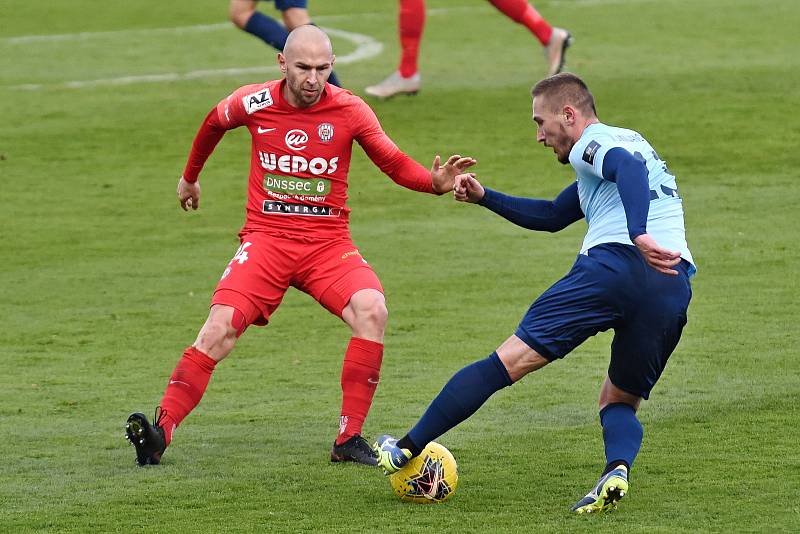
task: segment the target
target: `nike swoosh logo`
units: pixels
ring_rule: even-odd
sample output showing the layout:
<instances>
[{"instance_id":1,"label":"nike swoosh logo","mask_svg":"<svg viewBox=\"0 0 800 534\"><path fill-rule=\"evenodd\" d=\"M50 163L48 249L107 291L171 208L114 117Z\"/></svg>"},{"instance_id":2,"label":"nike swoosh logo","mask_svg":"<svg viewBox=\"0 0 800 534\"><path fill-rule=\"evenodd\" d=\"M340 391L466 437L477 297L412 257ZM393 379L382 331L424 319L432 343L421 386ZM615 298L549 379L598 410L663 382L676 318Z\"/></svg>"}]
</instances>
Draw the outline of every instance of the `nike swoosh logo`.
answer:
<instances>
[{"instance_id":1,"label":"nike swoosh logo","mask_svg":"<svg viewBox=\"0 0 800 534\"><path fill-rule=\"evenodd\" d=\"M379 380L375 380L369 377L367 381L372 384L378 384L379 382Z\"/></svg>"},{"instance_id":2,"label":"nike swoosh logo","mask_svg":"<svg viewBox=\"0 0 800 534\"><path fill-rule=\"evenodd\" d=\"M182 384L191 387L190 384L187 383L182 381L170 380L169 384L171 385L174 384Z\"/></svg>"},{"instance_id":3,"label":"nike swoosh logo","mask_svg":"<svg viewBox=\"0 0 800 534\"><path fill-rule=\"evenodd\" d=\"M276 130L276 128L264 128L258 127L257 129L257 133L261 134L270 132Z\"/></svg>"}]
</instances>

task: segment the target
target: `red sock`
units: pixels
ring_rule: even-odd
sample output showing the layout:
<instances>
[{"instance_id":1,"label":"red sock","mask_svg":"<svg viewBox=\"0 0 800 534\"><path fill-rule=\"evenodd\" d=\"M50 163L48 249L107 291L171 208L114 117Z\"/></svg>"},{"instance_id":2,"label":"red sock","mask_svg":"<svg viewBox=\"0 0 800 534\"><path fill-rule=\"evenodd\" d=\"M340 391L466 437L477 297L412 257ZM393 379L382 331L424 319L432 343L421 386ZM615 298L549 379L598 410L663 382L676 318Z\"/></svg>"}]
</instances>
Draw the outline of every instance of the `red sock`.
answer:
<instances>
[{"instance_id":1,"label":"red sock","mask_svg":"<svg viewBox=\"0 0 800 534\"><path fill-rule=\"evenodd\" d=\"M402 50L401 62L399 69L401 76L407 78L412 76L417 73L418 69L417 63L419 51L419 45L423 31L425 19L425 7L424 0L400 0L399 19L399 26L400 42Z\"/></svg>"},{"instance_id":2,"label":"red sock","mask_svg":"<svg viewBox=\"0 0 800 534\"><path fill-rule=\"evenodd\" d=\"M189 413L195 408L202 398L217 362L201 351L193 347L187 347L172 374L160 404L161 409L164 413L161 420L161 425L165 432L166 445L169 445L174 430Z\"/></svg>"},{"instance_id":3,"label":"red sock","mask_svg":"<svg viewBox=\"0 0 800 534\"><path fill-rule=\"evenodd\" d=\"M534 34L544 47L549 43L552 32L552 28L549 24L536 10L536 9L525 0L489 0L497 9L516 22L525 26Z\"/></svg>"},{"instance_id":4,"label":"red sock","mask_svg":"<svg viewBox=\"0 0 800 534\"><path fill-rule=\"evenodd\" d=\"M346 351L342 369L341 382L343 395L339 434L336 440L336 444L341 444L352 436L361 434L363 424L369 411L378 382L383 353L383 344L369 340L352 337Z\"/></svg>"}]
</instances>

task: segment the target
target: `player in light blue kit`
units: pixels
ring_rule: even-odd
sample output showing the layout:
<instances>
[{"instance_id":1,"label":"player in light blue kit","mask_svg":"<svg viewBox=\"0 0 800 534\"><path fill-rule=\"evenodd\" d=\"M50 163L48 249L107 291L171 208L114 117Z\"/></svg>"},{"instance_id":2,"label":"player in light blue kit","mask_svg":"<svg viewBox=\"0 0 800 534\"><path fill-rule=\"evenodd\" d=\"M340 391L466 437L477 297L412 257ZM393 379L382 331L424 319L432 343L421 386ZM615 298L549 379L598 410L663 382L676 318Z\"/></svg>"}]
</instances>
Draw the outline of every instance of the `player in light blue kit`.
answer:
<instances>
[{"instance_id":1,"label":"player in light blue kit","mask_svg":"<svg viewBox=\"0 0 800 534\"><path fill-rule=\"evenodd\" d=\"M537 141L553 149L560 163L573 166L578 178L552 201L512 197L483 187L471 173L457 176L454 191L456 200L480 204L516 224L532 230L556 232L585 217L589 229L573 268L533 303L513 334L488 357L463 368L451 378L417 423L400 441L384 434L374 445L385 473L396 472L429 443L473 414L492 394L557 359L563 358L589 337L611 328L615 330L607 376L600 390L599 407L607 463L596 486L571 508L579 514L611 510L629 489L628 474L642 442L643 429L635 414L642 399L647 399L680 338L691 297L690 279L696 268L686 243L682 204L674 177L647 141L635 131L603 125L597 117L593 97L580 77L565 72L540 81L533 89L533 119L538 124Z\"/></svg>"}]
</instances>

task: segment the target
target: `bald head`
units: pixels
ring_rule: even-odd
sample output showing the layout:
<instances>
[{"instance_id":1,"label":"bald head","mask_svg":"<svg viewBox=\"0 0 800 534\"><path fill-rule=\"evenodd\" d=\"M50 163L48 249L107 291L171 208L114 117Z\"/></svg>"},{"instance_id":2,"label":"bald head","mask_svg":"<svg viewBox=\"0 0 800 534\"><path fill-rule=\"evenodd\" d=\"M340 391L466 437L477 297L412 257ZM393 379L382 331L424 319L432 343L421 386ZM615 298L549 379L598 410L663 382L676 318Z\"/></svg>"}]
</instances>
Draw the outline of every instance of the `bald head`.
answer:
<instances>
[{"instance_id":1,"label":"bald head","mask_svg":"<svg viewBox=\"0 0 800 534\"><path fill-rule=\"evenodd\" d=\"M283 53L290 62L296 55L311 54L318 57L321 54L330 58L333 56L332 47L330 40L326 33L316 26L309 24L299 26L290 32L285 43Z\"/></svg>"},{"instance_id":2,"label":"bald head","mask_svg":"<svg viewBox=\"0 0 800 534\"><path fill-rule=\"evenodd\" d=\"M289 103L295 107L304 108L314 105L321 98L335 61L330 40L322 30L312 25L303 25L294 29L289 35L285 44L283 52L278 54L279 65L286 78L286 83L284 89L284 95Z\"/></svg>"}]
</instances>

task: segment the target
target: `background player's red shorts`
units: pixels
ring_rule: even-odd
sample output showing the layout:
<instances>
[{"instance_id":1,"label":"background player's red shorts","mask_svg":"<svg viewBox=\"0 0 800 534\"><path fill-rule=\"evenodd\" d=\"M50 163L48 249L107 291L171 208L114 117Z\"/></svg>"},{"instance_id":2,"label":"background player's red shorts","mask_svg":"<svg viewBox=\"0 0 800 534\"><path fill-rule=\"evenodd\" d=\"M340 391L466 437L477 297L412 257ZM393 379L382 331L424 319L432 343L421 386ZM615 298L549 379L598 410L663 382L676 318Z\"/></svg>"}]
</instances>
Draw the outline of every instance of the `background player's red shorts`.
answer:
<instances>
[{"instance_id":1,"label":"background player's red shorts","mask_svg":"<svg viewBox=\"0 0 800 534\"><path fill-rule=\"evenodd\" d=\"M264 325L280 303L288 287L292 286L310 295L332 313L340 317L343 310L354 293L362 289L375 289L383 293L383 289L377 276L361 255L349 236L319 240L305 240L273 236L259 232L253 232L242 237L239 249L226 268L215 290L211 303L232 306L244 315L245 325L254 324Z\"/></svg>"}]
</instances>

